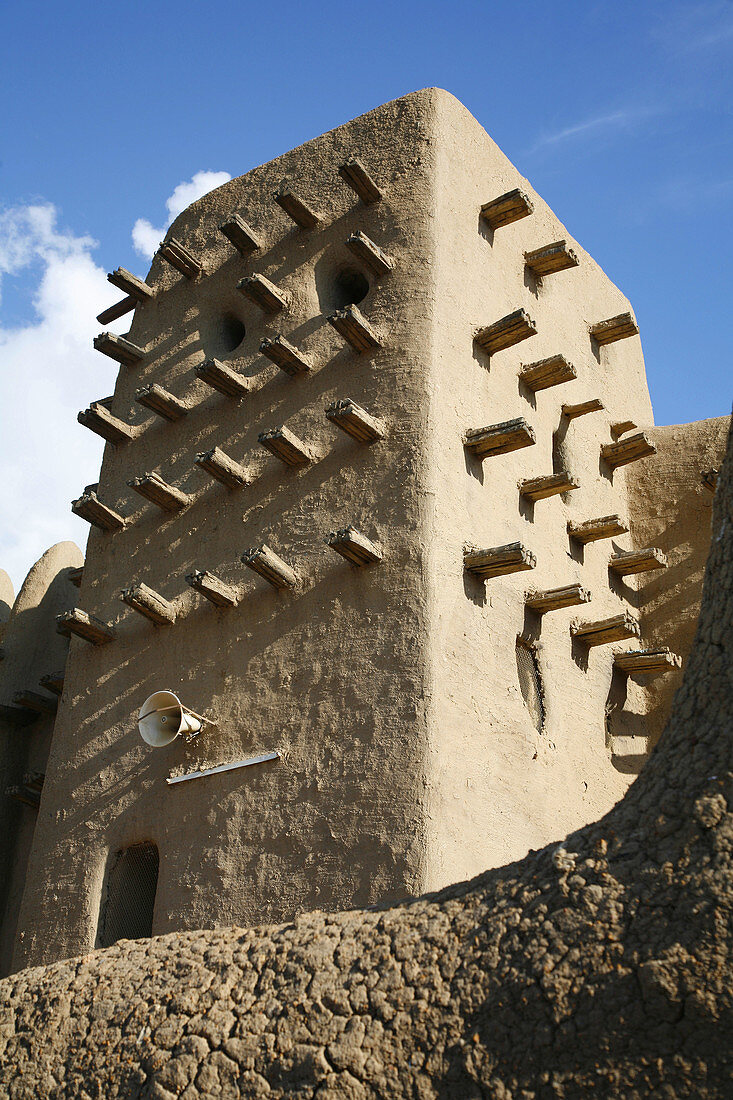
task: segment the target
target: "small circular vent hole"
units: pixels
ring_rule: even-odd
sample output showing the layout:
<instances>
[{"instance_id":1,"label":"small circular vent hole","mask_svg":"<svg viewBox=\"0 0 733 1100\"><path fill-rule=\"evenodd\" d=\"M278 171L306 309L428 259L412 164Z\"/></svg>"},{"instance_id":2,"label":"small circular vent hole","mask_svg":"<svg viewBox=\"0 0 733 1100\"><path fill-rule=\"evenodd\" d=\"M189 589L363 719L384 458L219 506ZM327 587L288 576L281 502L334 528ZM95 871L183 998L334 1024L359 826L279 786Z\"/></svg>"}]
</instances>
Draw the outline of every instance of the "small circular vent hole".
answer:
<instances>
[{"instance_id":1,"label":"small circular vent hole","mask_svg":"<svg viewBox=\"0 0 733 1100\"><path fill-rule=\"evenodd\" d=\"M236 349L242 341L247 333L244 325L239 318L232 314L226 314L221 317L218 336L221 349L221 354L225 354Z\"/></svg>"},{"instance_id":2,"label":"small circular vent hole","mask_svg":"<svg viewBox=\"0 0 733 1100\"><path fill-rule=\"evenodd\" d=\"M369 292L369 283L363 273L356 269L346 268L339 272L334 279L333 296L334 305L338 309L361 302Z\"/></svg>"}]
</instances>

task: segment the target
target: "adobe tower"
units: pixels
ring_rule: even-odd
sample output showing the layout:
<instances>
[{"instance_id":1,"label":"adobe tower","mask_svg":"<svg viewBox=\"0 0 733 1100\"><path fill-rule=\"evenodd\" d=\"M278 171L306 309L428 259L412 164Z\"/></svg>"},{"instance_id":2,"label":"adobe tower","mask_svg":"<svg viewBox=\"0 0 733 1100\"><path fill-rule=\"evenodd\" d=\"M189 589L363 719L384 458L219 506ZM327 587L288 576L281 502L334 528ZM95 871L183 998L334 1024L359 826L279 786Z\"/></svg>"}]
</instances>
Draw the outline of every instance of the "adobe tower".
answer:
<instances>
[{"instance_id":1,"label":"adobe tower","mask_svg":"<svg viewBox=\"0 0 733 1100\"><path fill-rule=\"evenodd\" d=\"M92 525L77 605L59 616L59 630L72 638L17 923L15 968L79 954L124 935L289 919L297 911L365 905L435 888L519 856L602 814L621 796L650 748L650 678L667 674L673 683L680 658L639 617L639 586L665 568L667 556L645 509L643 543L633 531L634 462L652 470L656 446L638 329L629 303L456 99L433 88L394 101L234 180L194 203L174 222L144 282L119 269L109 277L126 297L102 316L104 325L133 312L129 333L99 335L100 373L119 363L113 397L92 403L79 420L108 440L99 478L73 505ZM138 734L137 715L147 696L167 688L206 721L199 736L152 749Z\"/></svg>"}]
</instances>

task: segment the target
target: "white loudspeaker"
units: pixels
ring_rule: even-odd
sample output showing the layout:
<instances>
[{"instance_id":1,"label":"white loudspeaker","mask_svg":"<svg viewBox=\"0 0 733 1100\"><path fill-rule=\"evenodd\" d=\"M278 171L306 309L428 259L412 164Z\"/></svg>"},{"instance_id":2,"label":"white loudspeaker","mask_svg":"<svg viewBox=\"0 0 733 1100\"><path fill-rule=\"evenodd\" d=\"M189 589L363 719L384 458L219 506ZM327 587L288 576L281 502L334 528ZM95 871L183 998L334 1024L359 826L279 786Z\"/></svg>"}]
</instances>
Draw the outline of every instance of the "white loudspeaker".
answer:
<instances>
[{"instance_id":1,"label":"white loudspeaker","mask_svg":"<svg viewBox=\"0 0 733 1100\"><path fill-rule=\"evenodd\" d=\"M191 740L201 730L202 722L194 713L184 706L173 692L165 690L152 693L145 701L140 710L138 718L138 729L143 740L152 747L162 747L168 745L179 735L183 735L185 740Z\"/></svg>"}]
</instances>

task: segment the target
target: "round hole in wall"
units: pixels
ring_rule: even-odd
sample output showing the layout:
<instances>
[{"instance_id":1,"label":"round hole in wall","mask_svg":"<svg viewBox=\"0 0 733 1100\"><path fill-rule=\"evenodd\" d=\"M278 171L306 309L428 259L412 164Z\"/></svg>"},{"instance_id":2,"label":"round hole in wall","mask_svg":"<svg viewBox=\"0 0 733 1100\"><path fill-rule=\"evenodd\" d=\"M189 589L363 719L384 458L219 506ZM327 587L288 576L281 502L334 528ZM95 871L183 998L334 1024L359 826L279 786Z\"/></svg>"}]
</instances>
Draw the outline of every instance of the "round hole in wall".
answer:
<instances>
[{"instance_id":1,"label":"round hole in wall","mask_svg":"<svg viewBox=\"0 0 733 1100\"><path fill-rule=\"evenodd\" d=\"M355 268L342 268L335 276L333 284L333 301L335 308L341 309L349 305L360 303L366 296L370 290L369 282L362 272Z\"/></svg>"},{"instance_id":2,"label":"round hole in wall","mask_svg":"<svg viewBox=\"0 0 733 1100\"><path fill-rule=\"evenodd\" d=\"M220 318L219 331L219 340L221 348L221 354L225 354L232 351L239 346L246 334L246 330L244 324L235 314L227 313Z\"/></svg>"}]
</instances>

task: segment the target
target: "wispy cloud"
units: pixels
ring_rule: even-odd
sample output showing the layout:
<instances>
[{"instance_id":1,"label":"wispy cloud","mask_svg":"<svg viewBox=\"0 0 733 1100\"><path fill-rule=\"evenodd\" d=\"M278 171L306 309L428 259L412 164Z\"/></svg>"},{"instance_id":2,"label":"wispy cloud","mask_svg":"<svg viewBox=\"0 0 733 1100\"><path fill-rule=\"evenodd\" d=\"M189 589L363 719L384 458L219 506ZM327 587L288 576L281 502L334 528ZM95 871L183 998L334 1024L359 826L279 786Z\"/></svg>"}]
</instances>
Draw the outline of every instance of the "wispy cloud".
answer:
<instances>
[{"instance_id":1,"label":"wispy cloud","mask_svg":"<svg viewBox=\"0 0 733 1100\"><path fill-rule=\"evenodd\" d=\"M627 130L642 123L660 112L657 107L635 107L623 108L589 118L541 135L527 153L531 153L575 139L586 138L599 139L615 131Z\"/></svg>"},{"instance_id":2,"label":"wispy cloud","mask_svg":"<svg viewBox=\"0 0 733 1100\"><path fill-rule=\"evenodd\" d=\"M179 183L166 201L168 216L164 226L157 228L147 219L141 218L136 221L132 230L132 239L135 250L145 258L151 259L168 227L176 217L194 201L230 180L231 176L226 172L198 171L190 180Z\"/></svg>"},{"instance_id":3,"label":"wispy cloud","mask_svg":"<svg viewBox=\"0 0 733 1100\"><path fill-rule=\"evenodd\" d=\"M733 6L729 0L713 0L713 2L674 4L665 7L663 14L652 36L672 55L680 55L713 50L733 40Z\"/></svg>"}]
</instances>

